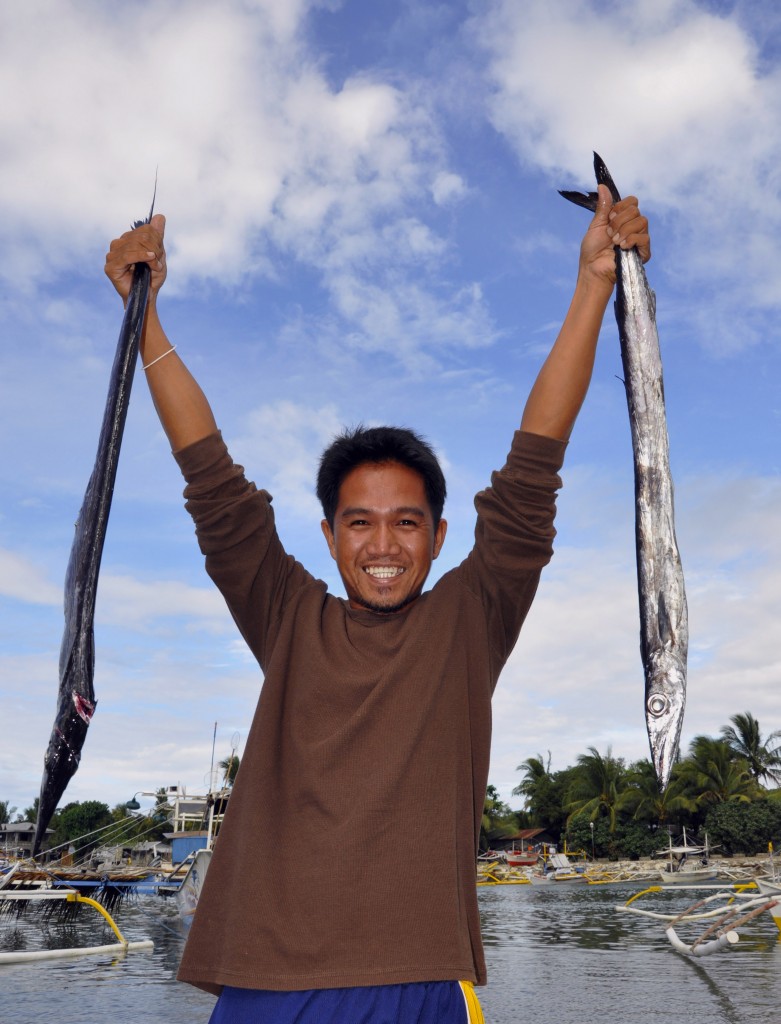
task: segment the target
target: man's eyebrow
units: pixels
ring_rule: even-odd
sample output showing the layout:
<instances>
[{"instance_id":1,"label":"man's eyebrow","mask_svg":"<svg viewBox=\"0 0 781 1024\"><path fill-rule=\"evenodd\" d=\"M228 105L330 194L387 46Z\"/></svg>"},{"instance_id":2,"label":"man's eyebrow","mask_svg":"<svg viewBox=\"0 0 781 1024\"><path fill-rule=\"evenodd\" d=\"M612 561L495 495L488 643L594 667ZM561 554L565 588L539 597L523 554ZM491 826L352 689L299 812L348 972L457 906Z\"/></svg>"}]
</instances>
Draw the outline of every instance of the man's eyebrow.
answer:
<instances>
[{"instance_id":1,"label":"man's eyebrow","mask_svg":"<svg viewBox=\"0 0 781 1024\"><path fill-rule=\"evenodd\" d=\"M413 515L420 518L425 518L426 512L422 507L416 506L401 506L389 510L391 514L396 515L406 514L407 515ZM352 506L343 510L340 516L342 519L358 515L370 515L378 510L365 507Z\"/></svg>"}]
</instances>

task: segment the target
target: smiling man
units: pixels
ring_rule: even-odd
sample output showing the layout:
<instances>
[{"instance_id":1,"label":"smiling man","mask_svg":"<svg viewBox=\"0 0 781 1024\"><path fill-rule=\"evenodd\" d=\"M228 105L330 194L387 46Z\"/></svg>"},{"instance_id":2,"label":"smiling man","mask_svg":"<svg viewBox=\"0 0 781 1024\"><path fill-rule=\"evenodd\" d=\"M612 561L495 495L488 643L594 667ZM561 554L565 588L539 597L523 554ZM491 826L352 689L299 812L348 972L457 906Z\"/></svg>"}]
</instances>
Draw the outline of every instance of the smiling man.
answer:
<instances>
[{"instance_id":1,"label":"smiling man","mask_svg":"<svg viewBox=\"0 0 781 1024\"><path fill-rule=\"evenodd\" d=\"M471 985L486 983L475 886L475 856L489 768L492 694L533 599L541 571L552 555L556 491L566 443L590 381L599 329L615 281L615 245L638 246L645 259L650 255L647 225L632 197L614 205L602 187L598 209L583 241L574 296L558 337L534 384L505 464L476 497L475 545L465 560L425 592L425 580L445 541L445 480L431 447L413 432L397 427L358 429L336 439L322 456L317 484L324 515L322 529L345 586L346 600L333 595L283 548L275 528L270 495L249 482L227 453L206 398L167 339L157 315L156 297L166 275L162 216L112 243L105 272L126 299L135 262L147 262L152 270L152 293L141 351L153 399L187 483L185 494L208 570L265 676L247 745L183 957L179 978L219 995L212 1024L388 1024L461 1024L482 1019ZM421 807L439 828L429 870L419 870Z\"/></svg>"},{"instance_id":2,"label":"smiling man","mask_svg":"<svg viewBox=\"0 0 781 1024\"><path fill-rule=\"evenodd\" d=\"M411 431L402 428L382 427L349 431L334 441L322 455L316 489L326 517L321 524L331 555L335 559L351 606L367 608L382 615L401 611L420 595L433 560L437 558L444 541L447 525L441 516L446 494L445 480L435 455L428 444Z\"/></svg>"}]
</instances>

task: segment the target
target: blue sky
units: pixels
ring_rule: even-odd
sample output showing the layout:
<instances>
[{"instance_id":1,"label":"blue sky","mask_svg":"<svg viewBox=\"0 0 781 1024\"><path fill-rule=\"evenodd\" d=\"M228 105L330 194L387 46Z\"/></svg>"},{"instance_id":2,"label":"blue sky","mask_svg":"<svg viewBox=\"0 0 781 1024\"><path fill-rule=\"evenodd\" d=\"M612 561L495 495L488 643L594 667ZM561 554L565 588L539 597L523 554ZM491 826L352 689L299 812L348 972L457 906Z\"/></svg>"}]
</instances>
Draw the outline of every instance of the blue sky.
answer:
<instances>
[{"instance_id":1,"label":"blue sky","mask_svg":"<svg viewBox=\"0 0 781 1024\"><path fill-rule=\"evenodd\" d=\"M114 4L87 0L30 0L0 9L0 136L3 140L3 188L0 197L0 431L2 438L0 526L0 797L24 808L36 797L56 703L63 581L76 518L94 457L122 309L101 270L108 242L148 209L157 167L157 209L168 216L169 279L159 305L169 334L209 395L232 451L254 481L273 492L282 537L289 550L341 592L320 532L312 481L319 450L342 424L391 422L417 427L438 447L449 477L448 538L436 571L458 564L472 542L474 494L503 461L529 387L567 308L588 215L559 198L556 189L591 187L591 151L599 150L623 193L635 193L651 220L654 256L647 273L657 294L679 538L687 585L691 636L688 705L682 740L717 731L738 711L752 710L765 732L781 727L779 477L781 250L781 12L763 2L500 0L449 1L264 0ZM104 555L96 618L98 708L66 800L99 798L113 805L139 791L180 783L195 791L207 782L215 721L218 759L247 734L261 679L203 569L181 498L182 484L139 374L134 388ZM607 314L593 384L568 452L558 518L558 549L497 691L491 780L508 800L522 760L550 749L555 770L592 746L631 759L647 756L634 559L632 459L615 321Z\"/></svg>"}]
</instances>

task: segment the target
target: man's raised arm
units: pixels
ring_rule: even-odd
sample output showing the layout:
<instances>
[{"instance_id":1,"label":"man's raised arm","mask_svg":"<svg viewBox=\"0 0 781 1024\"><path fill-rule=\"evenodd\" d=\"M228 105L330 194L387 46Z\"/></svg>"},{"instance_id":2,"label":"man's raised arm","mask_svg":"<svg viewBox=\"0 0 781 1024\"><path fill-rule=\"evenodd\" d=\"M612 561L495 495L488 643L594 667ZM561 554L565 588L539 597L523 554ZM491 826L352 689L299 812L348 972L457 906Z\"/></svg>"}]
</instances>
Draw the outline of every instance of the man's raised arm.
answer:
<instances>
[{"instance_id":1,"label":"man's raised arm","mask_svg":"<svg viewBox=\"0 0 781 1024\"><path fill-rule=\"evenodd\" d=\"M217 428L211 408L203 392L173 348L162 328L157 312L157 296L166 276L166 259L163 241L166 219L158 213L149 223L124 234L112 242L106 258L105 272L126 304L128 298L134 265L143 261L149 265L151 273L149 299L140 348L140 355L157 413L173 450L179 450L213 433Z\"/></svg>"},{"instance_id":2,"label":"man's raised arm","mask_svg":"<svg viewBox=\"0 0 781 1024\"><path fill-rule=\"evenodd\" d=\"M521 427L526 431L563 440L568 440L589 386L594 363L597 342L603 318L616 278L614 245L628 250L636 245L644 262L651 258L647 219L639 211L636 197L629 197L613 205L609 190L600 184L597 210L582 242L577 283L571 304L559 334L531 390L522 418Z\"/></svg>"}]
</instances>

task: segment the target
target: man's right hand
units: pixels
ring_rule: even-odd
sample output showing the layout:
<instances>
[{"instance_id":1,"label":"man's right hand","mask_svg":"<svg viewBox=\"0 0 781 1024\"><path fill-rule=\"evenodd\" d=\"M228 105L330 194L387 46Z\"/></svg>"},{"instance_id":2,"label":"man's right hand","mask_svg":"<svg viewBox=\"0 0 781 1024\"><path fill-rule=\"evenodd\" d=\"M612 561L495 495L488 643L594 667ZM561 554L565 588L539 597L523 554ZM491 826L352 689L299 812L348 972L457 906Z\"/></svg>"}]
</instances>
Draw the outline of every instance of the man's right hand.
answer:
<instances>
[{"instance_id":1,"label":"man's right hand","mask_svg":"<svg viewBox=\"0 0 781 1024\"><path fill-rule=\"evenodd\" d=\"M150 300L154 300L166 277L167 268L164 244L165 218L162 214L157 214L152 217L150 222L125 233L119 238L111 242L104 269L109 279L126 304L132 280L135 263L148 263L151 272L150 287Z\"/></svg>"}]
</instances>

